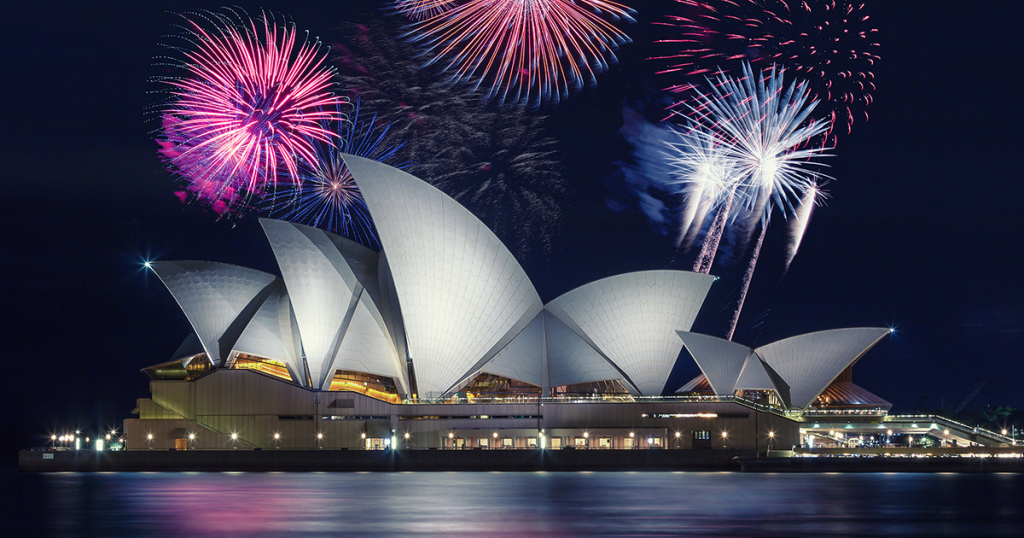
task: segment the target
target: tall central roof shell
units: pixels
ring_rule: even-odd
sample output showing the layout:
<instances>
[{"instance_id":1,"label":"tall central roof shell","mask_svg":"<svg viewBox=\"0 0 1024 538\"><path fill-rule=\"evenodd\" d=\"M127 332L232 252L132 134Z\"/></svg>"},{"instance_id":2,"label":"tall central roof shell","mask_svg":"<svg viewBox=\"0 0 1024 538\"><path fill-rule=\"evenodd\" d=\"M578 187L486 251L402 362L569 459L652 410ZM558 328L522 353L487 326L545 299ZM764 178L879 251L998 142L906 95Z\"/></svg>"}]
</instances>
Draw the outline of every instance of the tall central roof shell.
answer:
<instances>
[{"instance_id":1,"label":"tall central roof shell","mask_svg":"<svg viewBox=\"0 0 1024 538\"><path fill-rule=\"evenodd\" d=\"M484 365L530 323L543 307L540 297L524 271L511 253L491 231L467 209L437 189L407 173L370 160L343 154L344 160L364 197L385 250L404 318L409 356L413 360L420 397L439 397L451 391L461 381Z\"/></svg>"}]
</instances>

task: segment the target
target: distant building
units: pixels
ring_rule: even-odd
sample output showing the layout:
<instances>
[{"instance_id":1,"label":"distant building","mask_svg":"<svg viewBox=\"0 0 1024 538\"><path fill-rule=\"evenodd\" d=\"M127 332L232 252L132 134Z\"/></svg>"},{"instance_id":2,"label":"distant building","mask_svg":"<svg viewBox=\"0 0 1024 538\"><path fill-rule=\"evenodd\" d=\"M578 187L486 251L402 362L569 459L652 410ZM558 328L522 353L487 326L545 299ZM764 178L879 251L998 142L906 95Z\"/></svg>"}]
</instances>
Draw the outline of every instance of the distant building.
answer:
<instances>
[{"instance_id":1,"label":"distant building","mask_svg":"<svg viewBox=\"0 0 1024 538\"><path fill-rule=\"evenodd\" d=\"M128 449L205 448L507 448L760 448L799 445L799 412L869 396L867 406L885 402L838 377L889 332L883 328L842 329L802 335L754 349L714 337L689 332L715 277L683 271L643 271L609 277L580 287L544 304L521 266L496 236L463 206L430 185L406 173L364 158L344 157L367 202L383 248L379 253L345 238L308 226L267 219L260 220L280 268L281 276L223 263L197 261L151 262L151 267L184 311L194 330L169 362L143 369L151 379L151 397L139 400L138 418L124 421ZM667 396L669 376L684 345L705 375Z\"/></svg>"}]
</instances>

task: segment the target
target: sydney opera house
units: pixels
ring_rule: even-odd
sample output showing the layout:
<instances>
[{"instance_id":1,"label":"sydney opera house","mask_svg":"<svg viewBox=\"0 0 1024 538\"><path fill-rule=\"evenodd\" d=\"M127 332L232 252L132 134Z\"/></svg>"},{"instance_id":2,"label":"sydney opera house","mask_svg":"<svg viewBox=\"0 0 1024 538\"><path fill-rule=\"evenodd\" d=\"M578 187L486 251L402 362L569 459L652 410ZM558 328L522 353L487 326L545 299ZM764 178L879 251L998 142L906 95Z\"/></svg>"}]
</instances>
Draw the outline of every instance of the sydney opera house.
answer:
<instances>
[{"instance_id":1,"label":"sydney opera house","mask_svg":"<svg viewBox=\"0 0 1024 538\"><path fill-rule=\"evenodd\" d=\"M343 237L298 224L266 219L260 221L279 268L279 275L222 263L201 261L153 262L151 267L186 315L194 331L168 362L143 369L150 378L151 397L138 400L137 417L124 421L127 449L499 449L760 448L798 445L801 414L834 406L884 413L889 404L849 381L850 367L890 331L883 328L838 329L793 337L754 349L715 337L689 332L716 278L684 271L644 271L608 277L582 286L545 303L516 259L494 234L467 209L432 186L404 172L370 160L345 155L346 163L362 192L383 246L379 253ZM668 382L677 361L693 359L703 374L680 388Z\"/></svg>"}]
</instances>

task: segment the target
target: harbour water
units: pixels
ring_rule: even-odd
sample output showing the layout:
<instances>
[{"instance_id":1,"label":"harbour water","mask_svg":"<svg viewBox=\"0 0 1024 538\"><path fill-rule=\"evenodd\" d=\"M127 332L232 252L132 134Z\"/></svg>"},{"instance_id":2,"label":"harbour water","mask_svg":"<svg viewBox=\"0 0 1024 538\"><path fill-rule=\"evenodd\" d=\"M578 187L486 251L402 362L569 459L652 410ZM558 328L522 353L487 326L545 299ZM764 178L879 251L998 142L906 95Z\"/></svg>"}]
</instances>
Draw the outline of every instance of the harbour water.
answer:
<instances>
[{"instance_id":1,"label":"harbour water","mask_svg":"<svg viewBox=\"0 0 1024 538\"><path fill-rule=\"evenodd\" d=\"M887 473L837 474L651 473L490 473L4 473L3 536L474 536L505 537L532 536L855 536L878 535L913 536L1024 536L1024 474Z\"/></svg>"}]
</instances>

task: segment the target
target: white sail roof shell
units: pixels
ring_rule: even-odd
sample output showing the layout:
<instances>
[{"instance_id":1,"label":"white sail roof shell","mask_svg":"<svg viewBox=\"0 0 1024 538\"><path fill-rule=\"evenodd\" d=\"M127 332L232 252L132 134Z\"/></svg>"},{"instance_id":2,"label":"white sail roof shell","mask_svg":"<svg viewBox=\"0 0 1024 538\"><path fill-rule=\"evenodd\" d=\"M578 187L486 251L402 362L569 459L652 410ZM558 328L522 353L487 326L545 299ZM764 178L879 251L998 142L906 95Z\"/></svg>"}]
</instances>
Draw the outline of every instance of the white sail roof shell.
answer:
<instances>
[{"instance_id":1,"label":"white sail roof shell","mask_svg":"<svg viewBox=\"0 0 1024 538\"><path fill-rule=\"evenodd\" d=\"M472 370L483 365L536 316L542 307L540 298L523 269L499 239L472 213L439 190L404 172L368 159L345 155L344 159L367 204L388 260L401 308L408 350L413 363L420 397L428 398L444 396Z\"/></svg>"},{"instance_id":2,"label":"white sail roof shell","mask_svg":"<svg viewBox=\"0 0 1024 538\"><path fill-rule=\"evenodd\" d=\"M483 367L481 371L487 373L532 384L540 387L544 387L544 321L542 315L538 314L529 325L512 340L508 345L503 348Z\"/></svg>"},{"instance_id":3,"label":"white sail roof shell","mask_svg":"<svg viewBox=\"0 0 1024 538\"><path fill-rule=\"evenodd\" d=\"M408 392L403 363L389 339L385 325L367 287L375 288L377 280L376 253L349 240L312 227L276 220L260 219L283 275L298 326L309 374L314 387L327 389L336 369L352 370L391 376L398 382L403 392Z\"/></svg>"},{"instance_id":4,"label":"white sail roof shell","mask_svg":"<svg viewBox=\"0 0 1024 538\"><path fill-rule=\"evenodd\" d=\"M798 408L806 408L845 369L854 363L886 335L890 330L883 328L849 328L823 331L801 335L778 341L756 349L756 353L790 385L791 405Z\"/></svg>"},{"instance_id":5,"label":"white sail roof shell","mask_svg":"<svg viewBox=\"0 0 1024 538\"><path fill-rule=\"evenodd\" d=\"M707 379L715 394L724 395L732 395L737 388L737 381L753 352L749 347L716 337L683 331L676 331L679 337Z\"/></svg>"},{"instance_id":6,"label":"white sail roof shell","mask_svg":"<svg viewBox=\"0 0 1024 538\"><path fill-rule=\"evenodd\" d=\"M260 302L257 296L275 280L275 276L261 271L225 263L198 261L164 261L150 263L151 268L170 292L186 315L212 363L219 366L223 365L248 319L239 320L243 325L236 324L236 319L249 307L249 317L255 313L253 301ZM233 325L235 330L229 333Z\"/></svg>"},{"instance_id":7,"label":"white sail roof shell","mask_svg":"<svg viewBox=\"0 0 1024 538\"><path fill-rule=\"evenodd\" d=\"M285 287L280 280L240 336L234 347L235 351L282 362L286 365L293 381L302 386L307 386L306 373L302 358L300 337Z\"/></svg>"},{"instance_id":8,"label":"white sail roof shell","mask_svg":"<svg viewBox=\"0 0 1024 538\"><path fill-rule=\"evenodd\" d=\"M677 330L689 331L714 280L712 276L689 272L661 270L629 273L607 278L581 286L549 302L545 308L563 322L582 331L580 335L597 350L612 361L642 395L660 396L682 347L682 341L675 335Z\"/></svg>"}]
</instances>

